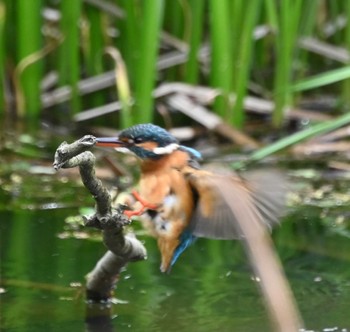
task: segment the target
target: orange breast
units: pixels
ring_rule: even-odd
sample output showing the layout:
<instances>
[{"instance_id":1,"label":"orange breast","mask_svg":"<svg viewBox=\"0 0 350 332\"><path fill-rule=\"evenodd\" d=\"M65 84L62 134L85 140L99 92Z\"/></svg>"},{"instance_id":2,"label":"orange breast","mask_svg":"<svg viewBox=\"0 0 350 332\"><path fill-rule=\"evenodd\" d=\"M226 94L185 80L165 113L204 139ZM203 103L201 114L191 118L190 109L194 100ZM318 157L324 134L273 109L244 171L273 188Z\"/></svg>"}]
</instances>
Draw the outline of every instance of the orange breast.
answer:
<instances>
[{"instance_id":1,"label":"orange breast","mask_svg":"<svg viewBox=\"0 0 350 332\"><path fill-rule=\"evenodd\" d=\"M180 169L187 165L188 157L187 153L181 151L177 151L156 161L150 161L144 162L141 166L142 172L139 185L139 190L142 198L153 204L157 204L161 206L166 198L170 195L174 195L176 199L174 202L170 219L184 219L183 222L187 224L192 213L194 202L191 188L188 182L179 170Z\"/></svg>"}]
</instances>

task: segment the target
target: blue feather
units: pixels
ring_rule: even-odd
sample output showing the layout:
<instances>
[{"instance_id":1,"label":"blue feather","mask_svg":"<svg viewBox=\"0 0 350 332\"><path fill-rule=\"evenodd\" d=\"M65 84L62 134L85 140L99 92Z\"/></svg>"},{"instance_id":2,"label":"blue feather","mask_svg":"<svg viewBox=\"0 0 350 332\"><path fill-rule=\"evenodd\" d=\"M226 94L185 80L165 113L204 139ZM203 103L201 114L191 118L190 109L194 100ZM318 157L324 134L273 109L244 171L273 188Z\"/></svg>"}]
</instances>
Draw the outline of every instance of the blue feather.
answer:
<instances>
[{"instance_id":1,"label":"blue feather","mask_svg":"<svg viewBox=\"0 0 350 332\"><path fill-rule=\"evenodd\" d=\"M180 243L177 247L174 253L172 258L171 265L172 266L174 265L180 255L198 238L192 234L189 230L185 230L181 235L180 239Z\"/></svg>"},{"instance_id":2,"label":"blue feather","mask_svg":"<svg viewBox=\"0 0 350 332\"><path fill-rule=\"evenodd\" d=\"M201 160L202 158L202 156L200 152L193 148L181 145L179 148L180 150L188 152L191 156L192 157L196 159L197 160Z\"/></svg>"}]
</instances>

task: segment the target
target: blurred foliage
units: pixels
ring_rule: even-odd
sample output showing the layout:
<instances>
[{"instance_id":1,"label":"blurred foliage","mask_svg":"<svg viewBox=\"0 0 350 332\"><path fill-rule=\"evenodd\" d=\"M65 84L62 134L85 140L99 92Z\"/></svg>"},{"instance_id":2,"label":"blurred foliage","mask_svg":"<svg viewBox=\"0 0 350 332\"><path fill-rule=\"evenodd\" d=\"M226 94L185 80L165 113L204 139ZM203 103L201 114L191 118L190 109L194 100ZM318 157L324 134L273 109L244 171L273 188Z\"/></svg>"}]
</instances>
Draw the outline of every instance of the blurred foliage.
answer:
<instances>
[{"instance_id":1,"label":"blurred foliage","mask_svg":"<svg viewBox=\"0 0 350 332\"><path fill-rule=\"evenodd\" d=\"M140 122L156 121L153 89L163 82L185 82L217 88L220 93L210 107L227 122L239 128L246 124L245 101L247 96L255 96L274 103L272 123L279 128L286 119L287 110L297 106L306 99L315 98L324 93L327 84L327 93L336 99L339 110L349 110L349 63L350 31L347 22L350 7L347 1L337 0L284 1L270 0L255 0L247 2L242 0L151 0L147 1L133 0L77 0L73 2L66 0L0 0L0 114L15 112L38 121L41 115L40 109L49 109L51 118L60 119L73 119L73 115L84 110L98 107L96 115L104 114L104 105L118 101L123 117L116 113L108 118L109 124L120 127ZM105 54L107 49L117 51L120 59L115 62ZM117 70L114 76L113 67Z\"/></svg>"}]
</instances>

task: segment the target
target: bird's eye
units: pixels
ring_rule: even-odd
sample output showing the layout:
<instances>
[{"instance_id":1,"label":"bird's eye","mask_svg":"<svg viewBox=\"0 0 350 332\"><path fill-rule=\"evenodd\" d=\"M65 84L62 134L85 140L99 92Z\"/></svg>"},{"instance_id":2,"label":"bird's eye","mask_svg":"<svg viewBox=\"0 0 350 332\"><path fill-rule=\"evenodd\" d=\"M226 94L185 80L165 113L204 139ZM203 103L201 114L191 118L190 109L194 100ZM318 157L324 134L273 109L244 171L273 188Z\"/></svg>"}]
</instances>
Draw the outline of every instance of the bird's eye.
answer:
<instances>
[{"instance_id":1,"label":"bird's eye","mask_svg":"<svg viewBox=\"0 0 350 332\"><path fill-rule=\"evenodd\" d=\"M144 142L142 141L144 140L140 137L136 137L135 139L134 137L134 142L137 144Z\"/></svg>"}]
</instances>

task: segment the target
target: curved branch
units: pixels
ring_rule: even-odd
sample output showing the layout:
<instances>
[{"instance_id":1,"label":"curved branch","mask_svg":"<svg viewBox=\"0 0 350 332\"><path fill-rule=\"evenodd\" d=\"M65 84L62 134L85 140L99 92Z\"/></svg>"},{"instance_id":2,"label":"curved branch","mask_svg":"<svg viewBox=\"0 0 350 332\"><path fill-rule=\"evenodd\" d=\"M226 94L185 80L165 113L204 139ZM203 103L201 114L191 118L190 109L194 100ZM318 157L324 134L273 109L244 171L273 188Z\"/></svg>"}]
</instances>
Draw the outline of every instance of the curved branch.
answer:
<instances>
[{"instance_id":1,"label":"curved branch","mask_svg":"<svg viewBox=\"0 0 350 332\"><path fill-rule=\"evenodd\" d=\"M79 167L80 174L84 185L92 195L96 202L96 210L95 214L89 217L84 217L84 225L88 227L94 227L102 230L103 240L104 244L109 250L99 261L91 272L87 275L87 298L94 300L106 300L110 298L119 274L121 270L128 262L142 260L146 259L147 255L146 250L142 243L132 234L128 234L124 235L123 230L124 226L130 223L120 209L113 210L111 206L111 198L109 193L100 180L96 177L95 170L95 156L89 151L96 143L95 136L87 135L71 144L64 142L57 148L53 165L55 169Z\"/></svg>"}]
</instances>

